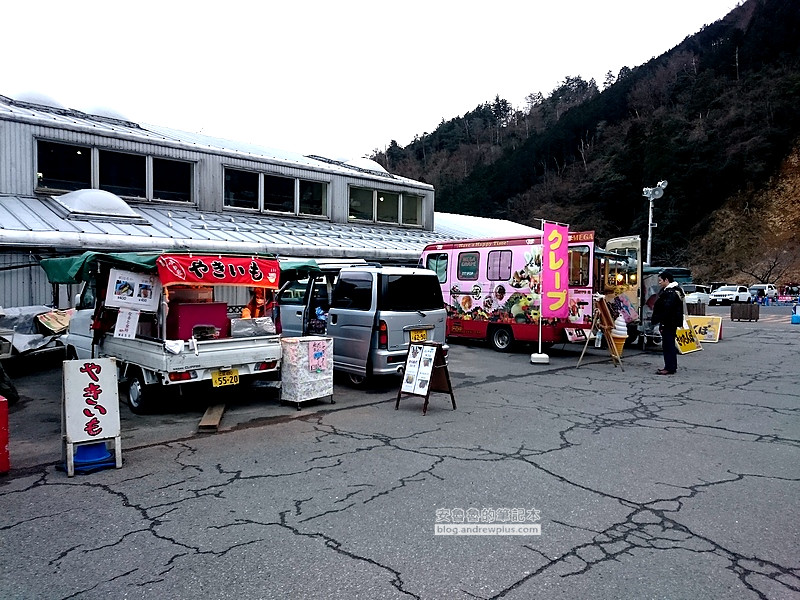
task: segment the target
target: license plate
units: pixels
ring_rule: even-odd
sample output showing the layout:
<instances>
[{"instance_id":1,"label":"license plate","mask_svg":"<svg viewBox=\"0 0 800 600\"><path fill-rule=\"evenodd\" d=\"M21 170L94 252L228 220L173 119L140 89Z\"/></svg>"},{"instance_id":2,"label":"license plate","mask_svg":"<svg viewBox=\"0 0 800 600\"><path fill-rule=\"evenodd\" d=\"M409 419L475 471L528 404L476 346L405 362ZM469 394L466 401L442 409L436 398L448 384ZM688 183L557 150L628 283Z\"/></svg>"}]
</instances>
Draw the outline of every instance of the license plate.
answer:
<instances>
[{"instance_id":1,"label":"license plate","mask_svg":"<svg viewBox=\"0 0 800 600\"><path fill-rule=\"evenodd\" d=\"M212 387L218 387L231 385L235 385L239 383L239 375L237 369L230 369L232 370L216 371L212 371Z\"/></svg>"},{"instance_id":2,"label":"license plate","mask_svg":"<svg viewBox=\"0 0 800 600\"><path fill-rule=\"evenodd\" d=\"M427 340L427 330L410 330L410 342L421 342Z\"/></svg>"}]
</instances>

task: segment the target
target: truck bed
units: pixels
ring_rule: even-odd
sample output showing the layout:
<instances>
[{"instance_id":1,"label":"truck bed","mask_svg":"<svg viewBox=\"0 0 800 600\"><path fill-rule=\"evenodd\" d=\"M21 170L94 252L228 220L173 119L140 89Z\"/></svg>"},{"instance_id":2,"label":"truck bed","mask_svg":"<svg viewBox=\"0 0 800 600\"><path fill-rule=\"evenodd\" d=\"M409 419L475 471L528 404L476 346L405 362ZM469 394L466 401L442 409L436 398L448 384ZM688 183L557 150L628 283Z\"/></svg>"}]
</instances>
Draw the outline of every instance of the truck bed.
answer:
<instances>
[{"instance_id":1,"label":"truck bed","mask_svg":"<svg viewBox=\"0 0 800 600\"><path fill-rule=\"evenodd\" d=\"M195 342L194 349L188 340L184 342L180 353L175 354L167 350L163 341L147 338L122 339L107 335L98 349L99 357L115 357L119 360L163 373L195 370L198 376L196 380L210 379L210 370L237 368L242 376L256 372L251 368L255 363L276 361L276 369L280 366L281 352L280 335L275 335L235 338L227 338Z\"/></svg>"}]
</instances>

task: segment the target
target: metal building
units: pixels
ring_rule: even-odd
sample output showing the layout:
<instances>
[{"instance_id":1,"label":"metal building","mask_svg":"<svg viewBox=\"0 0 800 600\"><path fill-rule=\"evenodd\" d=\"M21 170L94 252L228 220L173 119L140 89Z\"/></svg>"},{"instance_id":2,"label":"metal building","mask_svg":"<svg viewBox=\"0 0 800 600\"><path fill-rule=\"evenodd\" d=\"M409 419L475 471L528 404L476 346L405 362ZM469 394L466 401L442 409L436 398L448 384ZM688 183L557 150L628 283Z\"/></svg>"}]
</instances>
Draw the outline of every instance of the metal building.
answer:
<instances>
[{"instance_id":1,"label":"metal building","mask_svg":"<svg viewBox=\"0 0 800 600\"><path fill-rule=\"evenodd\" d=\"M459 225L446 227L451 215L441 215L446 234L434 231L434 190L431 185L392 174L368 158L344 162L317 156L306 156L58 107L15 100L0 95L0 306L24 306L54 302L53 293L37 262L41 257L92 250L181 250L211 252L269 253L320 258L363 258L401 264L415 264L425 245L444 239L476 236L457 234ZM479 230L492 236L483 219ZM496 223L507 233L508 220Z\"/></svg>"}]
</instances>

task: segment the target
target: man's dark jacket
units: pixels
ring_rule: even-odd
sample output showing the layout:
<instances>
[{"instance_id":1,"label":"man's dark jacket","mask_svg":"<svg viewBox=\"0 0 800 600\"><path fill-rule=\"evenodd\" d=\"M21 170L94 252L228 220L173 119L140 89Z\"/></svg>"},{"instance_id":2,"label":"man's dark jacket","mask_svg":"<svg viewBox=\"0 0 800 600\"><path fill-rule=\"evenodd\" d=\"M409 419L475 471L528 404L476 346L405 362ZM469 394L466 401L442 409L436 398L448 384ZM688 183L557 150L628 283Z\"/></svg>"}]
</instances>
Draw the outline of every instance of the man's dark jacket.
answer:
<instances>
[{"instance_id":1,"label":"man's dark jacket","mask_svg":"<svg viewBox=\"0 0 800 600\"><path fill-rule=\"evenodd\" d=\"M662 289L655 303L651 320L653 324L661 324L664 328L677 329L683 325L683 299L679 286L673 286Z\"/></svg>"}]
</instances>

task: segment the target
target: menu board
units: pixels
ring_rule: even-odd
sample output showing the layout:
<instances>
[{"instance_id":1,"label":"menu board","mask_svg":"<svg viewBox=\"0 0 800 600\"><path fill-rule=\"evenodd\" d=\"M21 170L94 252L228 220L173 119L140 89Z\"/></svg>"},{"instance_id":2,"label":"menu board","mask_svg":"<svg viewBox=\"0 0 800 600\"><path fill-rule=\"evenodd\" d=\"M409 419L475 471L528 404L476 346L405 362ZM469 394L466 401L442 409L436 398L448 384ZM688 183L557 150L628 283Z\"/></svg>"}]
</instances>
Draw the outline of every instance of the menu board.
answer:
<instances>
[{"instance_id":1,"label":"menu board","mask_svg":"<svg viewBox=\"0 0 800 600\"><path fill-rule=\"evenodd\" d=\"M139 311L120 308L118 314L114 331L114 337L129 339L135 338L140 314Z\"/></svg>"},{"instance_id":2,"label":"menu board","mask_svg":"<svg viewBox=\"0 0 800 600\"><path fill-rule=\"evenodd\" d=\"M401 391L417 395L427 395L433 369L437 346L412 344L410 347Z\"/></svg>"},{"instance_id":3,"label":"menu board","mask_svg":"<svg viewBox=\"0 0 800 600\"><path fill-rule=\"evenodd\" d=\"M399 409L401 395L405 393L424 397L423 416L427 412L430 392L441 392L450 394L452 406L456 410L456 404L448 372L446 359L441 345L434 342L423 342L419 343L412 343L409 347L401 386L398 392L395 409Z\"/></svg>"},{"instance_id":4,"label":"menu board","mask_svg":"<svg viewBox=\"0 0 800 600\"><path fill-rule=\"evenodd\" d=\"M105 302L106 306L137 310L154 311L158 309L159 298L161 293L161 284L157 275L141 274L119 269L110 269L108 285Z\"/></svg>"}]
</instances>

